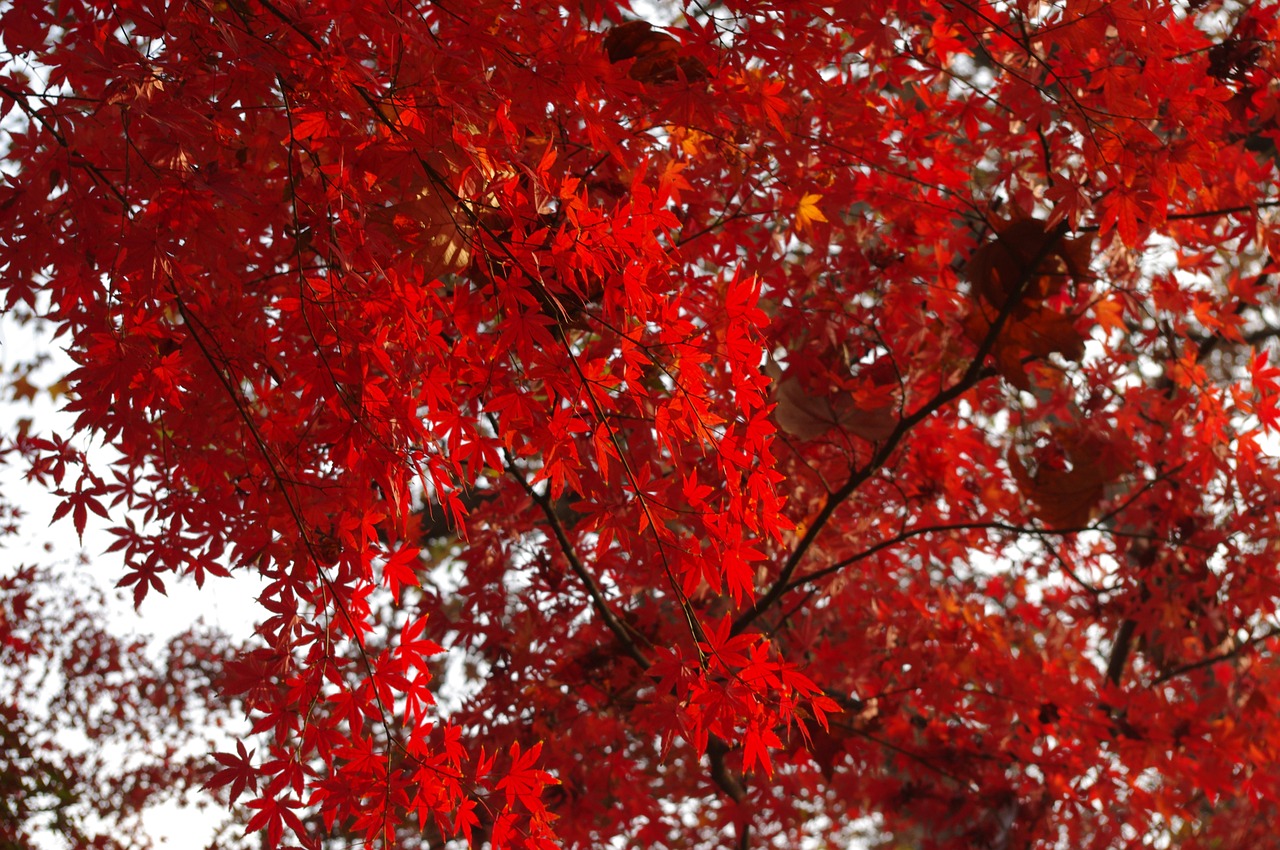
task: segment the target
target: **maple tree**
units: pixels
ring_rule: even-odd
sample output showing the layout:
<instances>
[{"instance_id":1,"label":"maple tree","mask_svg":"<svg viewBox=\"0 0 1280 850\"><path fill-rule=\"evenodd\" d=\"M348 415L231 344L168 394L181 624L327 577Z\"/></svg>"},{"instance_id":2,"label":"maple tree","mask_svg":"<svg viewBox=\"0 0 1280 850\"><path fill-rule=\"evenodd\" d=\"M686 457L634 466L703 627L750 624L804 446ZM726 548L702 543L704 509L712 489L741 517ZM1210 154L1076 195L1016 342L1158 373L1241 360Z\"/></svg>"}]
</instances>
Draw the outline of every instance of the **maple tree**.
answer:
<instances>
[{"instance_id":1,"label":"maple tree","mask_svg":"<svg viewBox=\"0 0 1280 850\"><path fill-rule=\"evenodd\" d=\"M253 573L265 581L254 645L203 653L208 679L139 666L137 676L218 697L206 709L249 717L251 733L207 762L201 780L272 847L356 840L389 846L754 847L854 841L924 847L1264 846L1280 797L1277 626L1280 466L1273 454L1280 375L1270 356L1280 329L1276 284L1279 3L1062 0L700 4L643 10L607 0L574 3L14 0L0 16L0 111L10 115L0 252L6 310L52 322L75 365L65 379L75 434L22 429L0 445L6 460L61 499L54 518L81 532L101 517L125 588L144 613L179 575L202 583ZM0 657L17 666L36 650L13 624L31 615L32 571L6 583ZM112 448L107 458L85 451L77 434Z\"/></svg>"}]
</instances>

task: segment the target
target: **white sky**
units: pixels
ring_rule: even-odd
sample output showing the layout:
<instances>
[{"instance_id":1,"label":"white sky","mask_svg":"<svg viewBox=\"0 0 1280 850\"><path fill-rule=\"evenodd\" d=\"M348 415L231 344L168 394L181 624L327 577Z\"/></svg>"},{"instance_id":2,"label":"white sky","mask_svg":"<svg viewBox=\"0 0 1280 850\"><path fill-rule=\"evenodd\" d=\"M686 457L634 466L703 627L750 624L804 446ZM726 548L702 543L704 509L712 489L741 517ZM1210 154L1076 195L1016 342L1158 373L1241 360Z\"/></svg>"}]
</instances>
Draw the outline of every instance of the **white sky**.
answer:
<instances>
[{"instance_id":1,"label":"white sky","mask_svg":"<svg viewBox=\"0 0 1280 850\"><path fill-rule=\"evenodd\" d=\"M29 563L51 564L74 571L103 590L109 601L110 628L114 633L146 635L160 642L184 631L198 618L240 639L250 636L259 609L256 600L259 583L249 574L237 571L230 580L210 576L203 589L197 589L193 581L165 575L167 597L152 594L136 612L129 597L113 589L124 569L118 553L105 553L113 538L105 530L123 519L119 513L109 521L90 513L83 541L78 541L69 517L50 527L50 521L59 500L40 486L24 481L21 469L4 463L0 468L0 482L6 501L25 510L20 535L0 542L0 574ZM32 419L31 433L70 432L71 417L58 411L64 400L55 400L46 392L40 392L33 402L14 399L9 387L40 351L52 355L52 360L27 376L31 384L43 388L60 380L72 366L70 359L51 341L49 332L30 324L21 326L8 315L0 317L0 435L15 435L20 419ZM215 828L227 815L221 808L203 811L171 803L157 808L145 818L146 827L158 846L185 850L205 847ZM49 836L44 846L61 850L62 844ZM110 455L100 446L88 447L105 460Z\"/></svg>"}]
</instances>

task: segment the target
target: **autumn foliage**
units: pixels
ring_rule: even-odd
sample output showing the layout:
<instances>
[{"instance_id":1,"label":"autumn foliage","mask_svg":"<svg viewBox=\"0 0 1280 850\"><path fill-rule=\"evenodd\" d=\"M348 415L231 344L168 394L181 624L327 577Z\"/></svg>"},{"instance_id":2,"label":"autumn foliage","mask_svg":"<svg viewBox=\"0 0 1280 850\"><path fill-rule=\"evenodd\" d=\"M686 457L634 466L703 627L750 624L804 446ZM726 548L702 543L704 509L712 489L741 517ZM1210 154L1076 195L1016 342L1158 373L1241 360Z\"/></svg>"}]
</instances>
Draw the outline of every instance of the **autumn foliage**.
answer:
<instances>
[{"instance_id":1,"label":"autumn foliage","mask_svg":"<svg viewBox=\"0 0 1280 850\"><path fill-rule=\"evenodd\" d=\"M263 580L255 639L236 653L181 643L173 662L74 666L43 622L66 610L30 567L0 584L0 658L9 670L52 658L64 683L143 677L168 689L127 718L150 729L147 769L206 788L269 846L724 847L1114 848L1272 846L1280 799L1280 460L1277 142L1280 3L1189 0L746 2L678 5L292 0L13 0L0 15L7 158L0 194L0 286L10 315L48 321L73 362L64 384L74 429L23 428L0 442L5 462L59 497L58 523L109 528L114 577L145 615L177 581ZM180 765L163 707L194 692L200 714L248 718L240 744ZM26 732L1 735L5 782L29 801L56 759L23 757ZM0 840L31 841L34 809L0 805ZM10 729L29 730L32 693L0 697ZM95 779L84 770L54 788L74 802ZM142 706L123 684L94 698Z\"/></svg>"}]
</instances>

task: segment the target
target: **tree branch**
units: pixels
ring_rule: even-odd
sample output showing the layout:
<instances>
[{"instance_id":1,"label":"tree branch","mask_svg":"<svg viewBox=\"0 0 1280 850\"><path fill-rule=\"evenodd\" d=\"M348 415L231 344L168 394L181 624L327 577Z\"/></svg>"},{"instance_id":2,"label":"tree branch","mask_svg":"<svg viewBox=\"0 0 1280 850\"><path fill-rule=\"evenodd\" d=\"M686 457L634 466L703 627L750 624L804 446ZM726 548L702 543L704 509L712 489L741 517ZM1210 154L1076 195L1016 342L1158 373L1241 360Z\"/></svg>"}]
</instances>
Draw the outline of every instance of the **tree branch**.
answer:
<instances>
[{"instance_id":1,"label":"tree branch","mask_svg":"<svg viewBox=\"0 0 1280 850\"><path fill-rule=\"evenodd\" d=\"M1048 233L1037 254L1026 263L1024 273L1016 291L1005 300L964 374L951 386L941 391L911 414L899 420L898 424L864 467L855 471L839 489L829 494L823 506L787 560L774 583L757 602L734 621L732 632L738 635L788 592L794 572L838 507L864 483L880 470L909 432L921 422L992 374L984 364L1015 308L1022 300L1041 263L1060 243L1068 230L1065 221Z\"/></svg>"},{"instance_id":2,"label":"tree branch","mask_svg":"<svg viewBox=\"0 0 1280 850\"><path fill-rule=\"evenodd\" d=\"M1247 649L1271 638L1280 635L1280 625L1274 625L1261 633L1242 641L1228 650L1181 666L1162 674L1149 684L1152 688L1190 672L1207 667L1235 658Z\"/></svg>"},{"instance_id":3,"label":"tree branch","mask_svg":"<svg viewBox=\"0 0 1280 850\"><path fill-rule=\"evenodd\" d=\"M571 570L583 584L598 615L623 646L627 654L643 669L649 669L650 661L635 641L635 632L622 621L610 608L598 583L581 561L561 522L549 495L538 493L528 482L517 466L510 452L504 446L502 450L507 471L542 512L546 523L568 563Z\"/></svg>"}]
</instances>

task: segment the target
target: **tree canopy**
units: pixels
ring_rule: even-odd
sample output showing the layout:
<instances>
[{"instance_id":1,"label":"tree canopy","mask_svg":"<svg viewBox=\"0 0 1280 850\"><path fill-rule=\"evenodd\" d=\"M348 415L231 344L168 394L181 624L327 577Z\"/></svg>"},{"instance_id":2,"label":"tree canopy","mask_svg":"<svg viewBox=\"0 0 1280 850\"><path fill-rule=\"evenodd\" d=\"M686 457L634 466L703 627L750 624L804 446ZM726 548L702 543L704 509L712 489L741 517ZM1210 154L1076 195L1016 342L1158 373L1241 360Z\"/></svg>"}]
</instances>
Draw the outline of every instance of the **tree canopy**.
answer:
<instances>
[{"instance_id":1,"label":"tree canopy","mask_svg":"<svg viewBox=\"0 0 1280 850\"><path fill-rule=\"evenodd\" d=\"M255 639L238 650L199 632L160 661L122 650L28 566L0 581L0 659L13 676L50 663L69 697L52 722L148 753L124 772L204 786L268 846L717 847L1110 848L1271 846L1280 788L1278 366L1278 4L1273 0L888 0L695 3L276 0L12 0L0 15L0 108L8 141L0 197L0 290L10 316L49 322L74 364L57 386L74 426L5 435L2 458L58 497L55 522L108 527L117 580L144 613L177 581L263 580ZM7 718L0 837L24 848L37 830L74 832L36 798L78 805L94 778L58 765L56 733L28 752L38 688L0 697ZM178 747L192 715L249 719L242 742L195 764ZM7 378L13 396L35 393L27 373Z\"/></svg>"}]
</instances>

